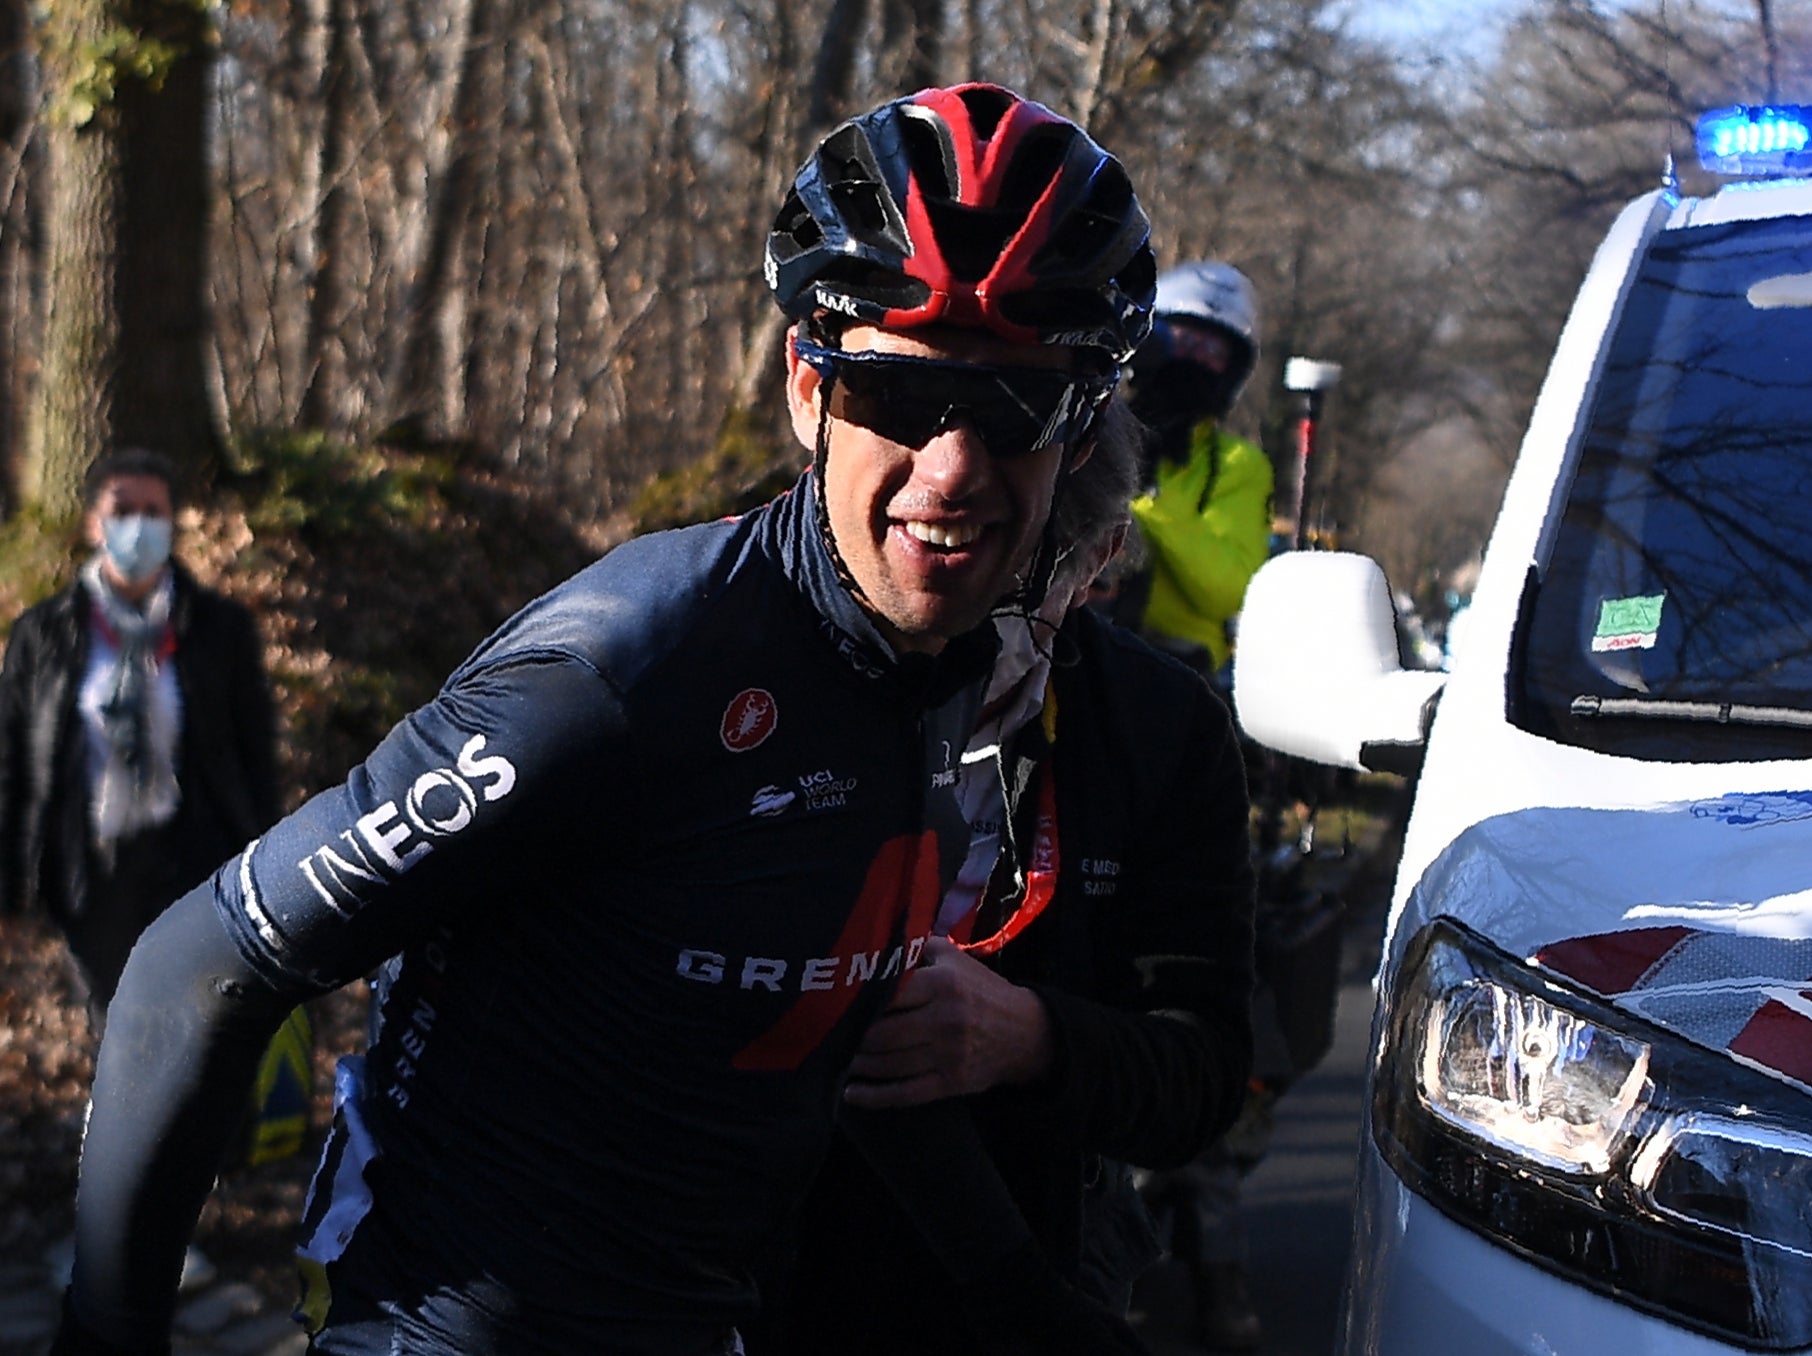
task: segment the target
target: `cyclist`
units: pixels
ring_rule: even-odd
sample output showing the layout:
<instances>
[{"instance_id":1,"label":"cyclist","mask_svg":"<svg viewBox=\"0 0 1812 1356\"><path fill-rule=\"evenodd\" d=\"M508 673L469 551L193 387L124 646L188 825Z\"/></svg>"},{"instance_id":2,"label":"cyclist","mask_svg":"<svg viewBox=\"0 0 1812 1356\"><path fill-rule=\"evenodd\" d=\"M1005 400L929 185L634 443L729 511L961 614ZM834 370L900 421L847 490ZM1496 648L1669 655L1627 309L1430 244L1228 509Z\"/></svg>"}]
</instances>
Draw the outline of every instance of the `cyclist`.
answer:
<instances>
[{"instance_id":1,"label":"cyclist","mask_svg":"<svg viewBox=\"0 0 1812 1356\"><path fill-rule=\"evenodd\" d=\"M1133 410L1153 431L1154 457L1146 471L1147 491L1131 505L1148 557L1147 571L1129 589L1114 614L1161 646L1183 655L1213 679L1231 657L1230 627L1242 603L1247 583L1269 554L1274 476L1268 456L1255 444L1226 432L1222 425L1252 373L1259 352L1256 295L1247 276L1219 260L1179 264L1158 276L1153 332L1132 361L1131 383Z\"/></svg>"},{"instance_id":2,"label":"cyclist","mask_svg":"<svg viewBox=\"0 0 1812 1356\"><path fill-rule=\"evenodd\" d=\"M834 130L801 167L767 238L766 279L789 316L786 400L814 466L789 493L744 517L629 542L528 607L490 638L350 776L253 842L152 926L126 969L100 1054L79 1185L76 1267L56 1348L62 1352L167 1352L176 1269L258 1051L285 1010L400 953L370 1055L342 1065L335 1125L306 1210L305 1305L316 1353L728 1353L756 1302L750 1269L807 1185L829 1138L844 1072L862 1030L921 956L939 900L968 839L952 788L996 641L989 614L1035 604L1058 549L1048 515L1147 324L1153 275L1145 218L1120 165L1070 122L997 86L967 85L899 98Z\"/></svg>"},{"instance_id":3,"label":"cyclist","mask_svg":"<svg viewBox=\"0 0 1812 1356\"><path fill-rule=\"evenodd\" d=\"M947 1191L980 1203L1006 1194L1020 1233L993 1244L998 1253L1017 1242L1021 1272L1046 1266L1092 1301L1105 1324L1125 1314L1134 1281L1159 1248L1123 1163L1179 1166L1229 1125L1243 1100L1250 1057L1252 875L1243 766L1229 714L1198 676L1086 609L1074 609L1125 528L1139 444L1104 435L1059 504L1060 536L1078 543L1058 567L1038 619L997 618L1003 640L981 725L964 755L960 791L971 831L971 855L941 907L927 957L864 1036L846 1096L866 1114L847 1123L804 1207L790 1282L772 1287L775 1312L752 1354L984 1352L1025 1329L1023 1300L987 1283L1001 1268L963 1264L983 1224L972 1204L959 1239L947 1237ZM935 1106L970 1117L1001 1184L957 1172L963 1156L933 1147L935 1125L897 1109ZM870 1165L876 1120L916 1146L923 1176L905 1182L891 1157ZM1057 1327L1088 1321L1060 1298L1031 1347L1048 1351L1064 1340Z\"/></svg>"}]
</instances>

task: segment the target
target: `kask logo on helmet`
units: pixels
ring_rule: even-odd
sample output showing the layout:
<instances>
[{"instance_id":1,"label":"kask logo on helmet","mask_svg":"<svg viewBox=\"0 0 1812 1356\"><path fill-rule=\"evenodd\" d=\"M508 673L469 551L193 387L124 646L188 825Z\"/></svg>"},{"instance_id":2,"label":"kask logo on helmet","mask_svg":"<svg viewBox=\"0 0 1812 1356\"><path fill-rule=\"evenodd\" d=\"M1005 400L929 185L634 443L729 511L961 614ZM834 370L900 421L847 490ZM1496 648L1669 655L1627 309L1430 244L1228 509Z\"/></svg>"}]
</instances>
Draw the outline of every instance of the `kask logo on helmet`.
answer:
<instances>
[{"instance_id":1,"label":"kask logo on helmet","mask_svg":"<svg viewBox=\"0 0 1812 1356\"><path fill-rule=\"evenodd\" d=\"M1089 330L1053 331L1047 337L1047 342L1054 345L1102 347L1110 346L1115 337L1108 329L1101 327Z\"/></svg>"},{"instance_id":2,"label":"kask logo on helmet","mask_svg":"<svg viewBox=\"0 0 1812 1356\"><path fill-rule=\"evenodd\" d=\"M433 850L434 841L461 833L476 820L482 803L496 802L511 793L518 777L514 765L502 755L482 756L488 738L476 734L460 750L453 768L433 768L420 773L399 797L393 797L358 819L339 835L345 851L326 843L296 863L311 888L334 912L348 918L362 906L369 890L407 871Z\"/></svg>"},{"instance_id":3,"label":"kask logo on helmet","mask_svg":"<svg viewBox=\"0 0 1812 1356\"><path fill-rule=\"evenodd\" d=\"M846 295L822 286L814 288L815 301L820 308L855 318L860 318L860 311L854 299Z\"/></svg>"}]
</instances>

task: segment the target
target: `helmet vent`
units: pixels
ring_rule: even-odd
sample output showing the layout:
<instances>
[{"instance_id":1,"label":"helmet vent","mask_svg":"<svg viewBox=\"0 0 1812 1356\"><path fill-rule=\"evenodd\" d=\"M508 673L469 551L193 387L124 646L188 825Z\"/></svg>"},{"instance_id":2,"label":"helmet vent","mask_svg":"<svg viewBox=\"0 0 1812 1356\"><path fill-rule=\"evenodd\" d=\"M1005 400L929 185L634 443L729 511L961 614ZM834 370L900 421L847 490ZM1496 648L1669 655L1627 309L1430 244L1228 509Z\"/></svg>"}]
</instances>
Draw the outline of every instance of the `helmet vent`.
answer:
<instances>
[{"instance_id":1,"label":"helmet vent","mask_svg":"<svg viewBox=\"0 0 1812 1356\"><path fill-rule=\"evenodd\" d=\"M946 201L930 200L925 203L933 231L951 276L960 282L975 283L987 276L999 261L1010 236L1023 222L1023 214L995 209L970 208Z\"/></svg>"},{"instance_id":2,"label":"helmet vent","mask_svg":"<svg viewBox=\"0 0 1812 1356\"><path fill-rule=\"evenodd\" d=\"M1061 173L1075 140L1074 131L1063 127L1033 130L1017 150L1000 181L997 205L1022 221L1029 217L1037 203Z\"/></svg>"},{"instance_id":3,"label":"helmet vent","mask_svg":"<svg viewBox=\"0 0 1812 1356\"><path fill-rule=\"evenodd\" d=\"M1014 323L1043 332L1059 330L1079 332L1099 327L1112 327L1118 319L1098 293L1081 288L1067 289L1046 289L1013 293L1000 301L1001 313Z\"/></svg>"},{"instance_id":4,"label":"helmet vent","mask_svg":"<svg viewBox=\"0 0 1812 1356\"><path fill-rule=\"evenodd\" d=\"M899 128L907 165L927 200L955 199L960 196L960 176L954 160L954 148L950 140L948 128L940 122L920 117L900 118Z\"/></svg>"},{"instance_id":5,"label":"helmet vent","mask_svg":"<svg viewBox=\"0 0 1812 1356\"><path fill-rule=\"evenodd\" d=\"M983 142L991 138L1000 122L1015 101L1006 90L992 86L973 86L962 91L961 96L976 137Z\"/></svg>"},{"instance_id":6,"label":"helmet vent","mask_svg":"<svg viewBox=\"0 0 1812 1356\"><path fill-rule=\"evenodd\" d=\"M1134 198L1130 183L1116 163L1107 163L1094 175L1085 200L1064 216L1052 237L1039 252L1034 261L1035 271L1061 273L1073 270L1109 253L1115 237L1124 230Z\"/></svg>"},{"instance_id":7,"label":"helmet vent","mask_svg":"<svg viewBox=\"0 0 1812 1356\"><path fill-rule=\"evenodd\" d=\"M769 239L769 249L778 262L786 262L819 245L823 239L822 228L805 207L796 190L789 193L776 219Z\"/></svg>"},{"instance_id":8,"label":"helmet vent","mask_svg":"<svg viewBox=\"0 0 1812 1356\"><path fill-rule=\"evenodd\" d=\"M868 245L906 252L905 228L897 215L866 135L851 123L831 135L820 148L823 183L845 227L856 240Z\"/></svg>"},{"instance_id":9,"label":"helmet vent","mask_svg":"<svg viewBox=\"0 0 1812 1356\"><path fill-rule=\"evenodd\" d=\"M867 244L899 249L897 233L891 229L893 225L882 190L873 183L845 182L832 186L831 194L842 219L847 225L852 235Z\"/></svg>"}]
</instances>

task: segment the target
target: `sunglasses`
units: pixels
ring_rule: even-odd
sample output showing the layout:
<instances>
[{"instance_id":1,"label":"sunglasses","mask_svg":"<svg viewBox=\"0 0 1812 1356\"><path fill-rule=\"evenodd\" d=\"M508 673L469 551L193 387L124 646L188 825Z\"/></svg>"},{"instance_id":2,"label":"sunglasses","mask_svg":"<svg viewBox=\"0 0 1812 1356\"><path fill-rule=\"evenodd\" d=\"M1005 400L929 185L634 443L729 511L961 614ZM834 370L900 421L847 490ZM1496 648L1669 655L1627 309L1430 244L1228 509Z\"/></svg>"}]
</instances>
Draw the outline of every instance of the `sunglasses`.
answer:
<instances>
[{"instance_id":1,"label":"sunglasses","mask_svg":"<svg viewBox=\"0 0 1812 1356\"><path fill-rule=\"evenodd\" d=\"M915 450L961 419L971 424L995 458L1011 458L1084 439L1115 385L1113 377L1079 375L1055 369L991 366L870 350L848 351L829 349L801 337L795 340L799 356L832 386L832 414Z\"/></svg>"}]
</instances>

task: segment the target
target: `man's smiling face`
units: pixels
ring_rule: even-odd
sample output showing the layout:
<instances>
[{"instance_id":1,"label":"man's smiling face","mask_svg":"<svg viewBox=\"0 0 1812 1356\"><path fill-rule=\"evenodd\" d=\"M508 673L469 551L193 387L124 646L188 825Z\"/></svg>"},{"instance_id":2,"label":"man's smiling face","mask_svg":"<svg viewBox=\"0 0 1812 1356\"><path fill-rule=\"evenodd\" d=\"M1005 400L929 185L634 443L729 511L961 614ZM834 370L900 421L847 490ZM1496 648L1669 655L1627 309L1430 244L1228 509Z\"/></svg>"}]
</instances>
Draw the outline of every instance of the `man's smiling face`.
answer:
<instances>
[{"instance_id":1,"label":"man's smiling face","mask_svg":"<svg viewBox=\"0 0 1812 1356\"><path fill-rule=\"evenodd\" d=\"M993 454L970 419L959 416L915 449L843 416L851 397L841 381L828 382L788 344L788 396L796 434L808 448L816 447L822 398L830 391L829 441L822 486L832 536L879 629L898 650L937 651L949 639L978 626L1017 585L1046 522L1064 449L1062 443L1002 457ZM1068 370L1075 356L1068 348L1012 343L980 331L945 328L903 332L856 325L842 335L842 351L884 353L1011 368Z\"/></svg>"}]
</instances>

